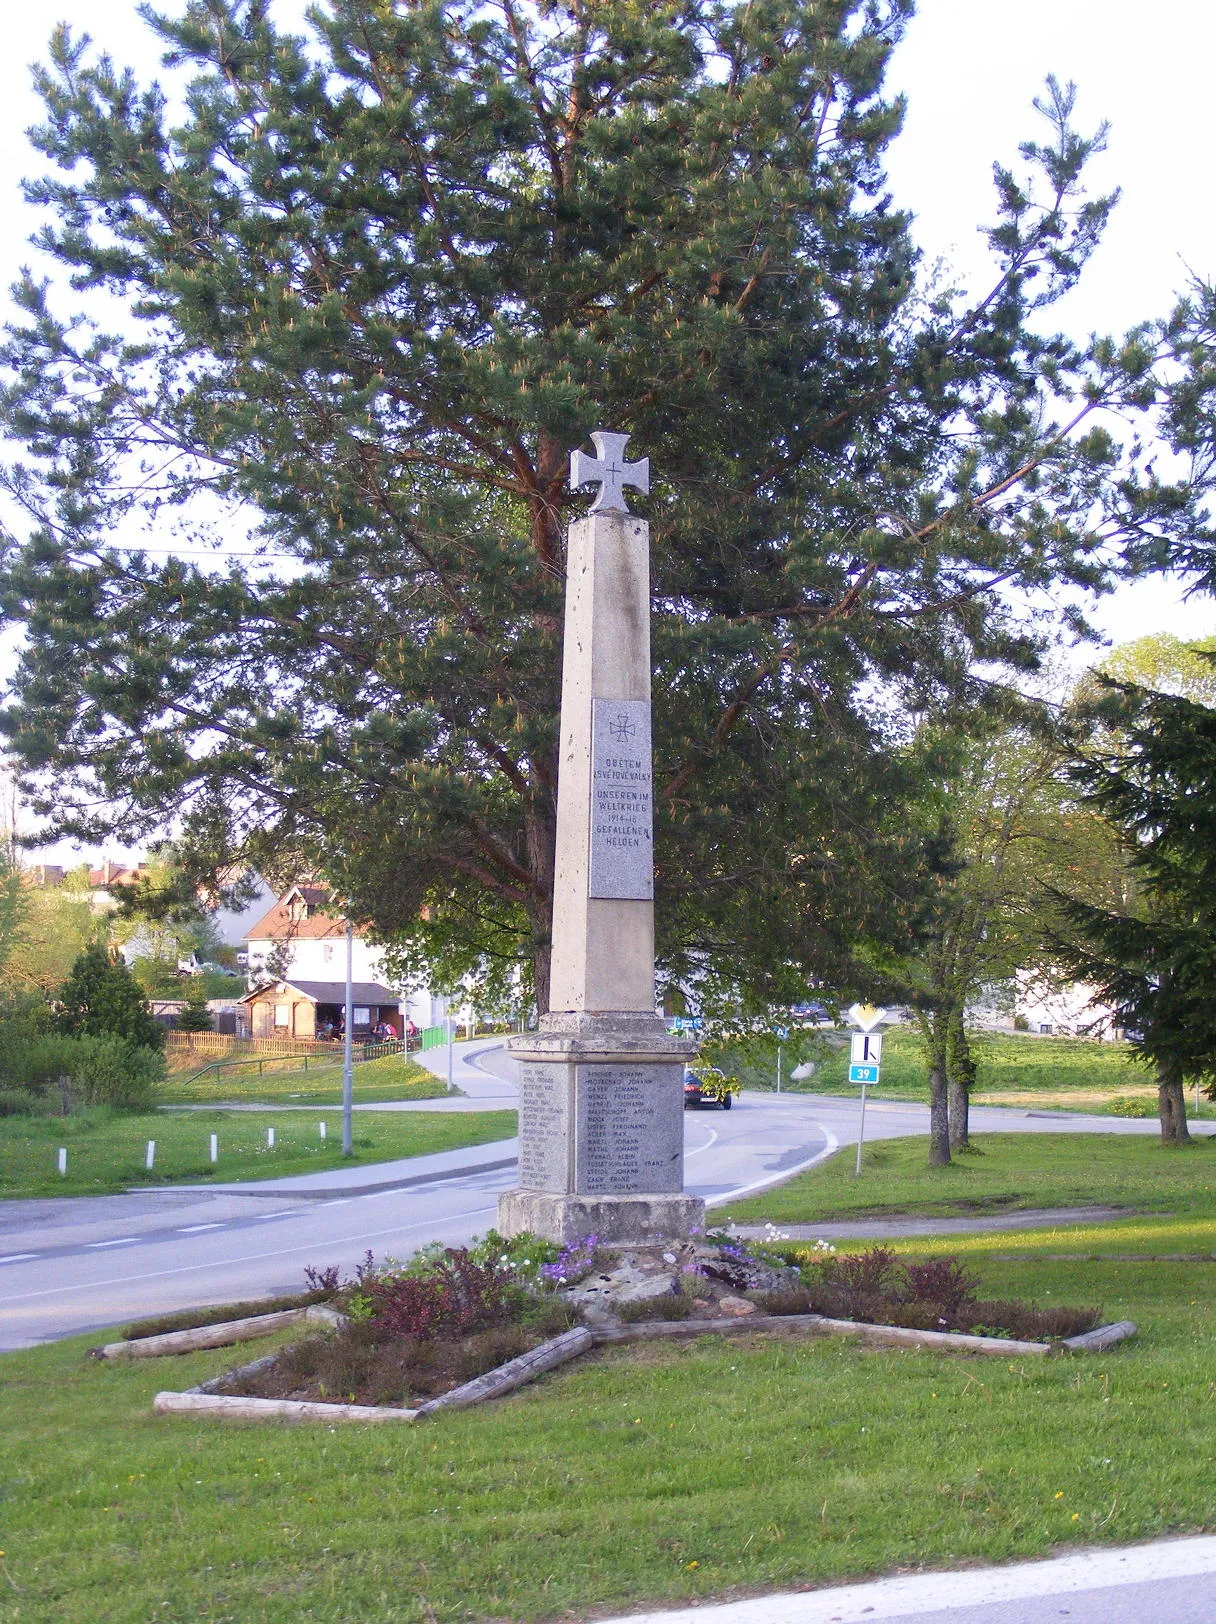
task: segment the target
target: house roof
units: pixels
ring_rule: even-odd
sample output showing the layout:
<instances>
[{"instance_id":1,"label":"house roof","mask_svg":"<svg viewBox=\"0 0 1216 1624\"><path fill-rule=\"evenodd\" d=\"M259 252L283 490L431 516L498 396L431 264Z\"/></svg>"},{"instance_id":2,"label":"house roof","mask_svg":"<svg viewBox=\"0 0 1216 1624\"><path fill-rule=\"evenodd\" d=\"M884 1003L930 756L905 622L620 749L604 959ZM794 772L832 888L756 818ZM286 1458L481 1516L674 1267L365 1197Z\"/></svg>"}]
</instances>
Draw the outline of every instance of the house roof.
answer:
<instances>
[{"instance_id":1,"label":"house roof","mask_svg":"<svg viewBox=\"0 0 1216 1624\"><path fill-rule=\"evenodd\" d=\"M249 929L247 940L312 940L345 937L345 919L318 911L297 920L293 919L286 904L292 893L288 893L286 898L277 901L263 917ZM321 894L320 902L326 898Z\"/></svg>"},{"instance_id":2,"label":"house roof","mask_svg":"<svg viewBox=\"0 0 1216 1624\"><path fill-rule=\"evenodd\" d=\"M103 888L113 885L135 885L143 875L145 865L141 863L129 864L103 859L102 866L89 870L89 886L94 889Z\"/></svg>"},{"instance_id":3,"label":"house roof","mask_svg":"<svg viewBox=\"0 0 1216 1624\"><path fill-rule=\"evenodd\" d=\"M262 995L274 993L278 987L289 988L315 1003L344 1004L346 981L323 982L288 979L265 986L243 996L238 1002L247 1003ZM352 983L352 1002L361 1006L399 1004L401 995L380 983L357 983Z\"/></svg>"}]
</instances>

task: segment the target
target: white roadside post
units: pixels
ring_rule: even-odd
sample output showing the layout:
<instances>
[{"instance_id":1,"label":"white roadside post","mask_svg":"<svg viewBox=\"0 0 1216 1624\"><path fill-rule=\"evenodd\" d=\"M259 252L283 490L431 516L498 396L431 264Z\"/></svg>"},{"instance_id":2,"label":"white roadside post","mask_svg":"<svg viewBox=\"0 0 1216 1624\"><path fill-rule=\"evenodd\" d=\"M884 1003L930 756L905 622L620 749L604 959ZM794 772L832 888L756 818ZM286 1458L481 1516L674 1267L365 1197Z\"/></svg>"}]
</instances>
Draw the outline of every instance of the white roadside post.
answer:
<instances>
[{"instance_id":1,"label":"white roadside post","mask_svg":"<svg viewBox=\"0 0 1216 1624\"><path fill-rule=\"evenodd\" d=\"M323 1120L318 1122L319 1136L322 1143L326 1142L327 1132L327 1123Z\"/></svg>"},{"instance_id":2,"label":"white roadside post","mask_svg":"<svg viewBox=\"0 0 1216 1624\"><path fill-rule=\"evenodd\" d=\"M346 924L346 955L342 1100L343 1121L342 1126L342 1154L347 1157L353 1154L352 1126L353 1078L352 1028L353 1022L353 922L348 918Z\"/></svg>"},{"instance_id":3,"label":"white roadside post","mask_svg":"<svg viewBox=\"0 0 1216 1624\"><path fill-rule=\"evenodd\" d=\"M275 1147L275 1130L272 1126L267 1129L267 1148L272 1151Z\"/></svg>"},{"instance_id":4,"label":"white roadside post","mask_svg":"<svg viewBox=\"0 0 1216 1624\"><path fill-rule=\"evenodd\" d=\"M60 1175L66 1177L67 1169L68 1152L66 1147L59 1147L57 1158L58 1171Z\"/></svg>"},{"instance_id":5,"label":"white roadside post","mask_svg":"<svg viewBox=\"0 0 1216 1624\"><path fill-rule=\"evenodd\" d=\"M214 1166L218 1160L218 1134L212 1133L209 1137L209 1149L210 1161Z\"/></svg>"},{"instance_id":6,"label":"white roadside post","mask_svg":"<svg viewBox=\"0 0 1216 1624\"><path fill-rule=\"evenodd\" d=\"M864 1136L866 1089L879 1081L882 1035L875 1030L887 1015L885 1010L874 1006L853 1004L848 1011L848 1018L861 1030L852 1036L848 1078L850 1082L861 1085L861 1105L855 1171L855 1176L860 1176Z\"/></svg>"},{"instance_id":7,"label":"white roadside post","mask_svg":"<svg viewBox=\"0 0 1216 1624\"><path fill-rule=\"evenodd\" d=\"M151 1171L154 1166L156 1142L153 1140L148 1140L146 1146L146 1151L145 1166L146 1170Z\"/></svg>"}]
</instances>

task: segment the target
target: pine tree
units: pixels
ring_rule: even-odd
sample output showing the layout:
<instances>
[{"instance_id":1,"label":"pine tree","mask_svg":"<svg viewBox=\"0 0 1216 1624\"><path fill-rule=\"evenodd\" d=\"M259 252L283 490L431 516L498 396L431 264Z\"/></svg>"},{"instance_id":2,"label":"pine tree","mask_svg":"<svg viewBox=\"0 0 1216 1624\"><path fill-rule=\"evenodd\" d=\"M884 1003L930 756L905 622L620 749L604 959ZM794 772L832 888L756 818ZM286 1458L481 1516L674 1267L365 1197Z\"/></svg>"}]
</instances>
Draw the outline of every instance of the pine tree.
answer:
<instances>
[{"instance_id":1,"label":"pine tree","mask_svg":"<svg viewBox=\"0 0 1216 1624\"><path fill-rule=\"evenodd\" d=\"M910 223L888 194L881 162L903 112L882 88L911 0L587 3L331 0L307 42L274 27L269 0L187 0L178 15L147 15L165 41L183 112L60 30L39 80L48 116L35 141L58 170L28 190L48 216L40 240L80 287L103 290L122 312L110 331L60 311L59 292L26 277L6 345L0 424L26 451L7 481L33 524L0 578L3 606L28 632L6 730L38 805L64 833L95 840L121 819L128 840L180 826L199 874L244 862L273 877L310 868L416 966L529 965L545 1007L553 872L564 529L583 500L566 489L567 454L595 428L626 430L651 462L660 957L673 979L734 981L758 1000L801 994L809 977L857 985L873 952L900 942L916 913L922 854L899 810L916 788L891 749L908 716L977 698L973 661L1033 663L1039 633L1009 615L1008 587L1101 582L1110 557L1135 544L1146 558L1195 525L1200 486L1163 487L1100 424L1103 410L1136 411L1160 395L1158 331L1080 348L1045 333L1042 309L1076 284L1113 201L1083 196L1083 166L1101 142L1072 129L1072 94L1052 82L1022 172L998 166L994 286L973 299L920 287ZM211 566L115 546L137 520L202 536L217 503L257 518L248 553Z\"/></svg>"},{"instance_id":2,"label":"pine tree","mask_svg":"<svg viewBox=\"0 0 1216 1624\"><path fill-rule=\"evenodd\" d=\"M1181 697L1109 681L1103 719L1110 730L1106 747L1076 764L1075 776L1089 805L1106 817L1123 838L1134 886L1126 906L1099 905L1083 896L1060 897L1068 927L1056 948L1077 974L1095 985L1098 997L1115 1010L1139 1056L1156 1070L1162 1142L1177 1144L1188 1140L1183 1084L1216 1078L1216 709Z\"/></svg>"},{"instance_id":3,"label":"pine tree","mask_svg":"<svg viewBox=\"0 0 1216 1624\"><path fill-rule=\"evenodd\" d=\"M123 962L112 960L102 947L94 944L77 958L68 978L59 989L55 1001L58 1006L56 1024L61 1031L74 1035L97 1036L114 1035L148 1048L160 1048L163 1043L163 1030L153 1017L137 983Z\"/></svg>"}]
</instances>

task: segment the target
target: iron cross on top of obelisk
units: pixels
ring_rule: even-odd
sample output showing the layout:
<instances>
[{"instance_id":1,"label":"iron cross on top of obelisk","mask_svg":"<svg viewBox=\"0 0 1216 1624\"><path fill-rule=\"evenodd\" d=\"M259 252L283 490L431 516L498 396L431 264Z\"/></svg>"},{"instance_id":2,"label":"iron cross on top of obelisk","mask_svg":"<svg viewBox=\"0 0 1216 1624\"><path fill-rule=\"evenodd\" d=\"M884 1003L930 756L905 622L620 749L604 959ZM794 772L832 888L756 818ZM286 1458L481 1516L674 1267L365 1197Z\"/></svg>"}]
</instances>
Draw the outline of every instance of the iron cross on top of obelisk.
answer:
<instances>
[{"instance_id":1,"label":"iron cross on top of obelisk","mask_svg":"<svg viewBox=\"0 0 1216 1624\"><path fill-rule=\"evenodd\" d=\"M576 488L591 481L599 481L600 487L589 512L629 512L624 495L624 487L628 485L647 495L649 488L649 459L632 462L625 461L625 449L629 435L596 431L591 436L596 448L598 460L576 450L572 453L570 469L571 487Z\"/></svg>"}]
</instances>

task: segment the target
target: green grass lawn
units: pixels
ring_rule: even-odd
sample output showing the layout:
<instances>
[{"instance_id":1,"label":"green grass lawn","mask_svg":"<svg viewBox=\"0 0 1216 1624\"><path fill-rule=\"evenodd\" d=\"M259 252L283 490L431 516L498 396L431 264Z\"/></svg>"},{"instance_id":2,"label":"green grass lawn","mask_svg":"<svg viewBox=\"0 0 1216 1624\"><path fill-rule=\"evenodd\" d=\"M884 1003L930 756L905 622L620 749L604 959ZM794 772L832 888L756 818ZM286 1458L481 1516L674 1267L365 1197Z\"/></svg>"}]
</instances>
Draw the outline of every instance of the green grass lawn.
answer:
<instances>
[{"instance_id":1,"label":"green grass lawn","mask_svg":"<svg viewBox=\"0 0 1216 1624\"><path fill-rule=\"evenodd\" d=\"M873 1141L864 1147L861 1177L855 1176L855 1147L847 1147L819 1166L770 1191L730 1205L727 1216L741 1223L803 1223L854 1216L900 1213L952 1216L978 1212L1104 1204L1146 1211L1207 1216L1216 1215L1216 1142L1203 1137L1180 1149L1162 1146L1154 1136L1110 1134L1002 1134L977 1135L973 1152L957 1157L947 1168L928 1168L924 1136Z\"/></svg>"},{"instance_id":2,"label":"green grass lawn","mask_svg":"<svg viewBox=\"0 0 1216 1624\"><path fill-rule=\"evenodd\" d=\"M158 1096L165 1103L217 1102L326 1104L341 1100L342 1062L325 1056L318 1060L310 1056L306 1070L291 1056L227 1064L220 1072L210 1072L194 1081L185 1081L189 1073L171 1073ZM441 1097L447 1092L445 1083L415 1061L396 1055L387 1055L375 1060L357 1063L353 1070L353 1098L358 1103L370 1103Z\"/></svg>"},{"instance_id":3,"label":"green grass lawn","mask_svg":"<svg viewBox=\"0 0 1216 1624\"><path fill-rule=\"evenodd\" d=\"M361 1112L353 1118L353 1156L350 1163L341 1156L341 1112L328 1109L271 1112L211 1110L126 1114L92 1111L66 1118L0 1118L0 1198L105 1194L140 1185L268 1179L321 1171L353 1163L373 1163L510 1138L517 1131L514 1111L453 1113ZM68 1149L68 1177L57 1173L57 1148ZM214 1167L209 1160L209 1135L217 1134L219 1157ZM154 1169L145 1170L146 1143L156 1141ZM267 1129L275 1130L275 1149L267 1147ZM322 1142L317 1124L326 1122L327 1138Z\"/></svg>"},{"instance_id":4,"label":"green grass lawn","mask_svg":"<svg viewBox=\"0 0 1216 1624\"><path fill-rule=\"evenodd\" d=\"M1002 1261L976 1258L986 1293L1102 1303L1107 1317L1136 1320L1140 1338L1096 1358L1005 1360L862 1349L845 1342L706 1338L694 1345L613 1350L569 1367L498 1403L403 1428L230 1426L151 1414L155 1391L188 1386L254 1354L249 1348L115 1366L85 1359L86 1338L0 1357L0 1428L5 1441L0 1498L0 1620L24 1624L147 1624L148 1619L387 1624L545 1619L848 1579L884 1572L1045 1555L1060 1548L1211 1529L1216 1323L1210 1311L1209 1265Z\"/></svg>"},{"instance_id":5,"label":"green grass lawn","mask_svg":"<svg viewBox=\"0 0 1216 1624\"><path fill-rule=\"evenodd\" d=\"M1155 1103L1156 1089L1150 1071L1135 1061L1130 1045L1069 1038L995 1033L972 1033L978 1072L973 1101L985 1104L1105 1111L1114 1098L1140 1098L1148 1105ZM795 1031L782 1046L783 1087L797 1092L847 1094L858 1092L847 1080L848 1053L847 1034ZM928 1073L924 1044L918 1032L909 1027L892 1027L885 1032L879 1087L869 1090L872 1098L926 1102L928 1095ZM740 1077L746 1088L773 1089L776 1082L776 1041L769 1035L704 1046L705 1058ZM805 1060L816 1066L813 1077L791 1084L789 1072ZM1200 1115L1211 1118L1216 1112L1211 1102L1201 1097ZM1187 1089L1187 1111L1194 1111L1194 1093Z\"/></svg>"}]
</instances>

